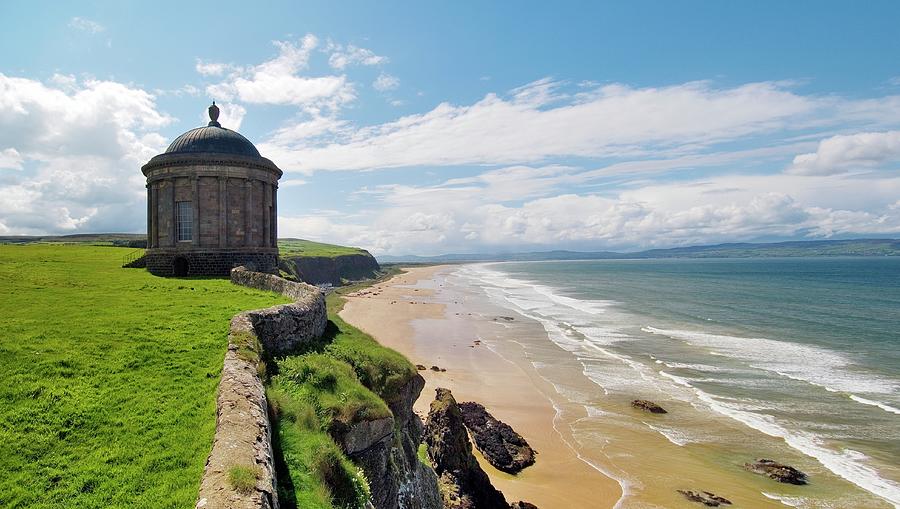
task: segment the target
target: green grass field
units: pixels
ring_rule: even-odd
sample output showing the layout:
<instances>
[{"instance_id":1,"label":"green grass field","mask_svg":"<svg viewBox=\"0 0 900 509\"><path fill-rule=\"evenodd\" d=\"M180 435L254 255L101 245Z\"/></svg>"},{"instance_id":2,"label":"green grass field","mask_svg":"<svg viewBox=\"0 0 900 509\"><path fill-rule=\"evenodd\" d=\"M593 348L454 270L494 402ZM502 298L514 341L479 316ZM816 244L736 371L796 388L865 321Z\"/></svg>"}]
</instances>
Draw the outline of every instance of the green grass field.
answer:
<instances>
[{"instance_id":1,"label":"green grass field","mask_svg":"<svg viewBox=\"0 0 900 509\"><path fill-rule=\"evenodd\" d=\"M321 243L306 240L294 239L279 239L278 244L281 257L307 256L312 257L333 257L343 255L348 255L366 253L362 249Z\"/></svg>"},{"instance_id":2,"label":"green grass field","mask_svg":"<svg viewBox=\"0 0 900 509\"><path fill-rule=\"evenodd\" d=\"M132 249L70 245L0 245L0 428L0 507L72 508L115 507L144 508L192 508L215 429L215 396L226 345L229 319L239 311L288 302L283 296L234 286L226 279L168 279L155 277L140 269L120 269L121 258Z\"/></svg>"}]
</instances>

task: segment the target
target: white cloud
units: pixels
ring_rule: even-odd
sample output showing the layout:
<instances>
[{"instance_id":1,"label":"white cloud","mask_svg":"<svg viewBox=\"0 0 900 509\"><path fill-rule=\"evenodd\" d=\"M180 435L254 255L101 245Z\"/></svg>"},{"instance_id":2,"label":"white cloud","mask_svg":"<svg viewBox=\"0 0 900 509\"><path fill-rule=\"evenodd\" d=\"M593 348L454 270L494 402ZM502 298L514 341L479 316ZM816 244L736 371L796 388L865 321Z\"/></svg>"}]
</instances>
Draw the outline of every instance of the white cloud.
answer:
<instances>
[{"instance_id":1,"label":"white cloud","mask_svg":"<svg viewBox=\"0 0 900 509\"><path fill-rule=\"evenodd\" d=\"M294 105L315 109L327 108L334 109L355 99L353 87L345 76L331 75L311 77L299 75L299 72L307 69L310 55L318 45L318 39L310 34L302 38L298 45L289 41L274 41L279 52L276 57L257 65L244 68L222 64L197 62L197 72L208 75L229 74L225 80L207 87L207 93L215 99L228 101L239 100L248 103Z\"/></svg>"},{"instance_id":2,"label":"white cloud","mask_svg":"<svg viewBox=\"0 0 900 509\"><path fill-rule=\"evenodd\" d=\"M105 31L105 27L99 23L86 18L78 17L72 17L69 22L69 27L74 28L74 29L87 32L93 35Z\"/></svg>"},{"instance_id":3,"label":"white cloud","mask_svg":"<svg viewBox=\"0 0 900 509\"><path fill-rule=\"evenodd\" d=\"M822 140L819 144L816 152L801 154L795 157L789 171L793 173L808 175L827 175L848 171L872 168L888 163L900 161L900 131L889 131L885 132L866 132L849 135L838 135Z\"/></svg>"},{"instance_id":4,"label":"white cloud","mask_svg":"<svg viewBox=\"0 0 900 509\"><path fill-rule=\"evenodd\" d=\"M154 96L145 91L112 81L87 80L83 82L52 80L47 83L0 74L0 144L5 158L11 155L23 169L14 173L7 173L0 183L0 230L13 234L37 234L53 232L139 230L143 227L145 189L140 166L164 148L165 140L157 131L173 120L157 110Z\"/></svg>"},{"instance_id":5,"label":"white cloud","mask_svg":"<svg viewBox=\"0 0 900 509\"><path fill-rule=\"evenodd\" d=\"M694 82L670 87L638 89L622 85L608 85L569 95L560 92L558 83L542 80L513 91L512 97L504 98L491 94L471 106L455 106L443 103L427 113L406 116L389 123L356 129L316 145L273 139L263 145L266 152L274 155L286 169L296 171L369 169L423 165L502 164L535 162L556 157L609 157L632 156L687 146L700 147L713 143L732 140L752 134L799 128L815 121L814 114L833 104L832 100L800 96L774 83L754 83L732 88L718 89L705 82Z\"/></svg>"},{"instance_id":6,"label":"white cloud","mask_svg":"<svg viewBox=\"0 0 900 509\"><path fill-rule=\"evenodd\" d=\"M9 148L8 149L0 150L0 169L11 169L18 170L22 169L23 158L15 148Z\"/></svg>"},{"instance_id":7,"label":"white cloud","mask_svg":"<svg viewBox=\"0 0 900 509\"><path fill-rule=\"evenodd\" d=\"M541 188L542 180L557 183L581 174L574 168L552 166L536 168L520 166L488 171L471 178L451 179L438 186L384 186L364 192L368 209L358 218L310 215L286 219L281 227L287 236L319 235L320 239L359 245L378 253L427 253L488 251L502 249L630 249L778 238L827 238L837 235L900 234L900 177L881 178L876 182L860 176L730 175L668 183L644 183L607 193L561 193L552 185Z\"/></svg>"},{"instance_id":8,"label":"white cloud","mask_svg":"<svg viewBox=\"0 0 900 509\"><path fill-rule=\"evenodd\" d=\"M337 44L329 40L323 51L330 53L329 60L329 64L333 69L342 70L351 65L359 65L370 66L379 65L387 62L388 58L377 55L369 49L359 47L352 44L344 45Z\"/></svg>"},{"instance_id":9,"label":"white cloud","mask_svg":"<svg viewBox=\"0 0 900 509\"><path fill-rule=\"evenodd\" d=\"M211 62L205 62L198 58L195 65L195 70L200 74L204 76L221 76L230 71L236 69L232 65L223 63Z\"/></svg>"},{"instance_id":10,"label":"white cloud","mask_svg":"<svg viewBox=\"0 0 900 509\"><path fill-rule=\"evenodd\" d=\"M384 72L381 72L372 85L376 90L383 92L393 90L399 87L399 79L391 75Z\"/></svg>"}]
</instances>

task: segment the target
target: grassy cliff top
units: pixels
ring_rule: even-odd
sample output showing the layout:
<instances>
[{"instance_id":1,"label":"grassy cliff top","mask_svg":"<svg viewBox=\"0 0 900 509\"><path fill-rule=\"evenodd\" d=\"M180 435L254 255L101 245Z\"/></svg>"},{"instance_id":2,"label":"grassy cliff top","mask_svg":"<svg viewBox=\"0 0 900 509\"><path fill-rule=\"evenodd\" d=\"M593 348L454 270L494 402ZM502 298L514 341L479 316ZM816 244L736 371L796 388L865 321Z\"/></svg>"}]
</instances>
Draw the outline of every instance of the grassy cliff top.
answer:
<instances>
[{"instance_id":1,"label":"grassy cliff top","mask_svg":"<svg viewBox=\"0 0 900 509\"><path fill-rule=\"evenodd\" d=\"M144 270L120 268L121 260L131 249L69 244L30 244L26 245L0 245L0 330L0 446L0 507L193 507L216 425L215 401L231 317L236 313L290 301L280 295L232 285L227 279L175 279L156 277Z\"/></svg>"},{"instance_id":2,"label":"grassy cliff top","mask_svg":"<svg viewBox=\"0 0 900 509\"><path fill-rule=\"evenodd\" d=\"M307 240L297 239L279 239L278 243L281 257L334 257L344 255L357 255L359 254L368 255L369 253L363 249L315 242Z\"/></svg>"}]
</instances>

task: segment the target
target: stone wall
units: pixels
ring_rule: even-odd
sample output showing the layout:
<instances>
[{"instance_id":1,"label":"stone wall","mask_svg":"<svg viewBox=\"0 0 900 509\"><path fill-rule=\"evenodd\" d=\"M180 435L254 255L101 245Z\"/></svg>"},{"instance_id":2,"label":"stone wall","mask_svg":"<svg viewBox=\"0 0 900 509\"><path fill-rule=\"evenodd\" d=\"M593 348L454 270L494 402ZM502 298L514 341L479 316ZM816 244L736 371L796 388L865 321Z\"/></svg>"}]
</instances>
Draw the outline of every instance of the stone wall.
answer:
<instances>
[{"instance_id":1,"label":"stone wall","mask_svg":"<svg viewBox=\"0 0 900 509\"><path fill-rule=\"evenodd\" d=\"M231 279L233 283L253 288L277 292L293 299L294 303L246 312L267 353L274 355L290 351L303 343L316 340L323 334L327 323L327 315L324 296L318 288L307 284L289 281L275 275L246 270L243 266L231 270Z\"/></svg>"},{"instance_id":2,"label":"stone wall","mask_svg":"<svg viewBox=\"0 0 900 509\"><path fill-rule=\"evenodd\" d=\"M294 303L241 313L232 318L228 345L217 395L217 421L213 447L207 461L196 504L196 509L278 509L278 504L271 435L272 428L268 415L265 391L260 374L264 353L273 354L293 348L304 341L314 341L323 334L327 321L324 296L316 287L288 281L273 275L250 271L241 266L231 271L232 283L259 289L274 291L294 299ZM248 469L256 478L256 485L239 492L230 482L229 475L237 468Z\"/></svg>"},{"instance_id":3,"label":"stone wall","mask_svg":"<svg viewBox=\"0 0 900 509\"><path fill-rule=\"evenodd\" d=\"M252 265L257 270L267 272L275 272L278 264L277 254L269 253L234 251L200 251L168 249L155 249L146 253L146 268L154 275L167 277L174 276L175 258L182 257L188 262L188 276L200 275L221 276L228 276L232 269L238 266Z\"/></svg>"}]
</instances>

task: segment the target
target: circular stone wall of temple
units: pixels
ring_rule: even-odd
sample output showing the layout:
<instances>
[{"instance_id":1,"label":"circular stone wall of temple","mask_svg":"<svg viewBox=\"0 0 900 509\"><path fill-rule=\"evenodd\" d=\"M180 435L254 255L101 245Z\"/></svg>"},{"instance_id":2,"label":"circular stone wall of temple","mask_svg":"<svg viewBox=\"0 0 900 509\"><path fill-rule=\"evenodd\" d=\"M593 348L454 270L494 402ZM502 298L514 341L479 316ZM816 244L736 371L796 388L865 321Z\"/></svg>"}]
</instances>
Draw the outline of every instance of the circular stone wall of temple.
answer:
<instances>
[{"instance_id":1,"label":"circular stone wall of temple","mask_svg":"<svg viewBox=\"0 0 900 509\"><path fill-rule=\"evenodd\" d=\"M154 274L164 276L226 276L232 268L240 265L251 266L260 271L273 272L277 269L277 190L282 171L271 161L261 156L251 142L238 133L222 127L218 121L219 108L213 104L209 109L210 121L207 126L191 130L176 138L165 152L153 158L141 168L147 180L148 247L146 253L147 269Z\"/></svg>"}]
</instances>

